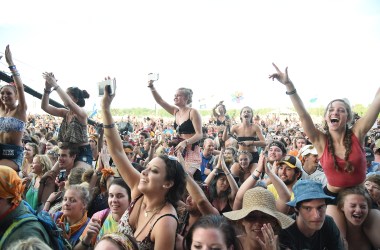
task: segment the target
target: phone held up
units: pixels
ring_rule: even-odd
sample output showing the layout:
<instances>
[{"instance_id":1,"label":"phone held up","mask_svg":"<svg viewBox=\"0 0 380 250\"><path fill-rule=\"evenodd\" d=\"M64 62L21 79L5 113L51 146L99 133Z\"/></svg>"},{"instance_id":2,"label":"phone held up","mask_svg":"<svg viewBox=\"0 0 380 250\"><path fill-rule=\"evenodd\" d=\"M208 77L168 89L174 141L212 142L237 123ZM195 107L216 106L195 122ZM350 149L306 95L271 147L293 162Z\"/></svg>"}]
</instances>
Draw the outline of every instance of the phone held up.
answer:
<instances>
[{"instance_id":1,"label":"phone held up","mask_svg":"<svg viewBox=\"0 0 380 250\"><path fill-rule=\"evenodd\" d=\"M151 81L157 81L159 78L159 74L157 73L149 73L148 76L148 80Z\"/></svg>"},{"instance_id":2,"label":"phone held up","mask_svg":"<svg viewBox=\"0 0 380 250\"><path fill-rule=\"evenodd\" d=\"M116 84L116 79L114 78L112 79L108 79L98 83L98 86L99 96L103 96L105 92L105 87L108 87L110 95L114 95L115 94Z\"/></svg>"},{"instance_id":3,"label":"phone held up","mask_svg":"<svg viewBox=\"0 0 380 250\"><path fill-rule=\"evenodd\" d=\"M58 182L61 182L66 180L66 170L60 170L58 177Z\"/></svg>"}]
</instances>

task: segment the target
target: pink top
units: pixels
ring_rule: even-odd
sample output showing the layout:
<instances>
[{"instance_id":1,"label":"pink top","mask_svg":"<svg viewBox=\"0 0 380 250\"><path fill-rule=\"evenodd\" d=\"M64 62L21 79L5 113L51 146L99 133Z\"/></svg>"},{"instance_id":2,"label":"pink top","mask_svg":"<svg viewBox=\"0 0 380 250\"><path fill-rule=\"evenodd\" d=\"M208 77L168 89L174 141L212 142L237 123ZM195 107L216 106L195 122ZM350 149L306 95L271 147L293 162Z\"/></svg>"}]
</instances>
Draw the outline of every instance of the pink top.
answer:
<instances>
[{"instance_id":1,"label":"pink top","mask_svg":"<svg viewBox=\"0 0 380 250\"><path fill-rule=\"evenodd\" d=\"M354 168L353 172L351 173L344 171L345 164L345 160L335 156L338 164L339 170L335 170L333 157L329 151L328 153L328 144L327 139L322 157L319 159L326 176L328 184L332 186L339 187L349 187L357 185L363 183L366 177L366 160L364 150L356 136L353 133L351 138L352 142L352 149L348 159Z\"/></svg>"}]
</instances>

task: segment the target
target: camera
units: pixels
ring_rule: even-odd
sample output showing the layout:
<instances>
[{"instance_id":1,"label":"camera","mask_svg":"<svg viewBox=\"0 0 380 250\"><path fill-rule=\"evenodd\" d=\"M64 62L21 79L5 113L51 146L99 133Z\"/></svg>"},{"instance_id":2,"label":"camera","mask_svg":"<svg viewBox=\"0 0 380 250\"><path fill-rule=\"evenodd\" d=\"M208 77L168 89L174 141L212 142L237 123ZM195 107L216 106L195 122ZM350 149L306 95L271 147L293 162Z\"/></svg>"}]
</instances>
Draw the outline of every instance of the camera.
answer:
<instances>
[{"instance_id":1,"label":"camera","mask_svg":"<svg viewBox=\"0 0 380 250\"><path fill-rule=\"evenodd\" d=\"M148 76L148 80L151 81L157 81L159 78L159 74L157 73L149 73Z\"/></svg>"},{"instance_id":2,"label":"camera","mask_svg":"<svg viewBox=\"0 0 380 250\"><path fill-rule=\"evenodd\" d=\"M58 177L58 181L61 182L66 180L66 170L60 170Z\"/></svg>"},{"instance_id":3,"label":"camera","mask_svg":"<svg viewBox=\"0 0 380 250\"><path fill-rule=\"evenodd\" d=\"M116 84L116 79L114 78L112 79L108 79L98 83L98 86L99 96L103 96L105 92L105 87L108 87L109 85L109 93L110 95L114 95L115 94Z\"/></svg>"}]
</instances>

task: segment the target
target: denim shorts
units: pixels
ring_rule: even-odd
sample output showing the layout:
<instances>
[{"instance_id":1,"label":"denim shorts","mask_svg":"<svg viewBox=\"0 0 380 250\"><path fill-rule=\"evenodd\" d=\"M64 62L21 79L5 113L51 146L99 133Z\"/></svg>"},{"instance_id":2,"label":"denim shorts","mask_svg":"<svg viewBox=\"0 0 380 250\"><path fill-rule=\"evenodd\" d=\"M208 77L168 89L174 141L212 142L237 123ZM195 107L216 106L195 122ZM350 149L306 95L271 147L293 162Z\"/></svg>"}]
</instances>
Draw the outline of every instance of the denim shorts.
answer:
<instances>
[{"instance_id":1,"label":"denim shorts","mask_svg":"<svg viewBox=\"0 0 380 250\"><path fill-rule=\"evenodd\" d=\"M86 163L92 166L92 159L93 159L91 147L88 143L87 145L79 146L78 149L78 153L76 157L75 162L77 161L81 161Z\"/></svg>"},{"instance_id":2,"label":"denim shorts","mask_svg":"<svg viewBox=\"0 0 380 250\"><path fill-rule=\"evenodd\" d=\"M23 157L23 147L11 144L0 144L0 159L7 159L13 161L18 167L20 172L21 165L22 167Z\"/></svg>"}]
</instances>

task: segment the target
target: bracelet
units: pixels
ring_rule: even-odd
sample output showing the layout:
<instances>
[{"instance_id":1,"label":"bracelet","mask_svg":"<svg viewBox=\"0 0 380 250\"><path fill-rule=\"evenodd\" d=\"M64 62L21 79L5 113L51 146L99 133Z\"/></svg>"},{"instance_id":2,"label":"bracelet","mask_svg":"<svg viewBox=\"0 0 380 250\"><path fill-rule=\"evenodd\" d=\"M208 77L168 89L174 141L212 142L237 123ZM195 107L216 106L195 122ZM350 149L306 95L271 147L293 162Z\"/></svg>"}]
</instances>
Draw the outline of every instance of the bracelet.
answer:
<instances>
[{"instance_id":1,"label":"bracelet","mask_svg":"<svg viewBox=\"0 0 380 250\"><path fill-rule=\"evenodd\" d=\"M45 203L51 203L51 201L45 201Z\"/></svg>"},{"instance_id":2,"label":"bracelet","mask_svg":"<svg viewBox=\"0 0 380 250\"><path fill-rule=\"evenodd\" d=\"M87 248L90 248L92 246L89 244L85 243L83 239L82 238L81 243L82 245Z\"/></svg>"},{"instance_id":3,"label":"bracelet","mask_svg":"<svg viewBox=\"0 0 380 250\"><path fill-rule=\"evenodd\" d=\"M14 65L12 65L8 67L11 71L14 70L16 70L16 66Z\"/></svg>"},{"instance_id":4,"label":"bracelet","mask_svg":"<svg viewBox=\"0 0 380 250\"><path fill-rule=\"evenodd\" d=\"M53 91L49 90L48 90L44 88L44 92L45 94L49 94Z\"/></svg>"},{"instance_id":5,"label":"bracelet","mask_svg":"<svg viewBox=\"0 0 380 250\"><path fill-rule=\"evenodd\" d=\"M293 90L289 92L286 92L287 95L292 95L296 93L297 92L296 89Z\"/></svg>"},{"instance_id":6,"label":"bracelet","mask_svg":"<svg viewBox=\"0 0 380 250\"><path fill-rule=\"evenodd\" d=\"M252 173L252 178L257 181L260 180L260 177L253 174Z\"/></svg>"},{"instance_id":7,"label":"bracelet","mask_svg":"<svg viewBox=\"0 0 380 250\"><path fill-rule=\"evenodd\" d=\"M115 127L115 123L114 123L107 125L103 125L103 128L114 128Z\"/></svg>"},{"instance_id":8,"label":"bracelet","mask_svg":"<svg viewBox=\"0 0 380 250\"><path fill-rule=\"evenodd\" d=\"M226 174L226 176L231 175L230 171L229 173Z\"/></svg>"},{"instance_id":9,"label":"bracelet","mask_svg":"<svg viewBox=\"0 0 380 250\"><path fill-rule=\"evenodd\" d=\"M51 90L53 91L57 90L60 86L58 85Z\"/></svg>"},{"instance_id":10,"label":"bracelet","mask_svg":"<svg viewBox=\"0 0 380 250\"><path fill-rule=\"evenodd\" d=\"M254 170L260 174L263 172L257 170L257 169Z\"/></svg>"}]
</instances>

